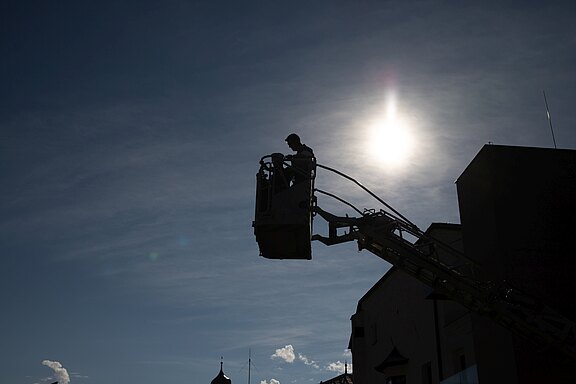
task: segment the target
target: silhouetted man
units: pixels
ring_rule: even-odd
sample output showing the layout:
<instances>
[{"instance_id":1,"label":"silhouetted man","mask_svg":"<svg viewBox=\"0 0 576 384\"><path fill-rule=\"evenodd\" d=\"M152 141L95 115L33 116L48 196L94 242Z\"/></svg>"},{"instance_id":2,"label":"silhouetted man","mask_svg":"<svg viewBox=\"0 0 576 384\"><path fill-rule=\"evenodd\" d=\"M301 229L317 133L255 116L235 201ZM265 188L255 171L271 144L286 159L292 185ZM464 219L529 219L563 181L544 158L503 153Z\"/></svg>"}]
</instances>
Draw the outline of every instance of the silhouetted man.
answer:
<instances>
[{"instance_id":1,"label":"silhouetted man","mask_svg":"<svg viewBox=\"0 0 576 384\"><path fill-rule=\"evenodd\" d=\"M311 172L314 166L314 154L312 149L306 145L302 143L300 137L296 134L292 132L285 140L291 149L297 153L295 154L286 156L286 159L291 161L291 166L284 171L288 179L293 181L293 184L297 184L305 181L309 181L311 177Z\"/></svg>"}]
</instances>

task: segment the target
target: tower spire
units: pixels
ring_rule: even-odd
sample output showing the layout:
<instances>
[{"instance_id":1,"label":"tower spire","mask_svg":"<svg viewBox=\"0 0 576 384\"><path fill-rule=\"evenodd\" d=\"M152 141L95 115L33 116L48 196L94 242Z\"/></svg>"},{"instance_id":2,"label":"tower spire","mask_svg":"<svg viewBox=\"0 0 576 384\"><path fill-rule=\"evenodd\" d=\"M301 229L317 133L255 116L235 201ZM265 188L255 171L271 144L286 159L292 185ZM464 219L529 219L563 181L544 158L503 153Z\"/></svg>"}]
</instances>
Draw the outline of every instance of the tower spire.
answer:
<instances>
[{"instance_id":1,"label":"tower spire","mask_svg":"<svg viewBox=\"0 0 576 384\"><path fill-rule=\"evenodd\" d=\"M224 374L223 369L223 358L221 355L220 370L220 371L218 375L212 380L211 384L231 384L231 380Z\"/></svg>"}]
</instances>

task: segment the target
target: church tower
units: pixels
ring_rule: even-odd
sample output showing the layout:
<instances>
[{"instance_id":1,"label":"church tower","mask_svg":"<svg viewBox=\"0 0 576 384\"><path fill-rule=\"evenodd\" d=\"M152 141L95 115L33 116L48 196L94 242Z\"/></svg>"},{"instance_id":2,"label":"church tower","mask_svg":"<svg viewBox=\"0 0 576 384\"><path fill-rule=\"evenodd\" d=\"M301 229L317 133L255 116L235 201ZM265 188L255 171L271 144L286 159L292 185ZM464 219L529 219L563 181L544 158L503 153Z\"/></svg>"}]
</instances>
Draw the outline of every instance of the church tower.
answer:
<instances>
[{"instance_id":1,"label":"church tower","mask_svg":"<svg viewBox=\"0 0 576 384\"><path fill-rule=\"evenodd\" d=\"M221 361L220 365L221 365L219 374L211 381L211 384L231 384L231 380L224 374L223 369L223 361Z\"/></svg>"}]
</instances>

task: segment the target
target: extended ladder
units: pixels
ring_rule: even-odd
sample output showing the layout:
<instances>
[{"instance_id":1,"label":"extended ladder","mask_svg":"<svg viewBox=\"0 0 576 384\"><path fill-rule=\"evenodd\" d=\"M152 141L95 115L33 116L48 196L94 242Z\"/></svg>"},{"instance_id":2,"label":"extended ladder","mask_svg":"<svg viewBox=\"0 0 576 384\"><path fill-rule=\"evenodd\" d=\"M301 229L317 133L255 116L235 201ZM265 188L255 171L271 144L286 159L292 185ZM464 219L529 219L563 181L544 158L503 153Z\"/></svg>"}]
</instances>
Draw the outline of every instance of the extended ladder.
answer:
<instances>
[{"instance_id":1,"label":"extended ladder","mask_svg":"<svg viewBox=\"0 0 576 384\"><path fill-rule=\"evenodd\" d=\"M498 284L477 279L478 266L459 251L427 235L411 223L382 211L367 211L361 218L339 217L331 214L316 206L312 209L329 223L329 237L314 235L311 240L317 240L329 245L356 240L360 250L365 249L380 257L439 292L477 313L487 316L514 333L531 340L543 348L554 347L576 360L576 324L547 306L539 302L527 294L509 286L505 281ZM349 229L345 234L338 234L338 230L344 228Z\"/></svg>"}]
</instances>

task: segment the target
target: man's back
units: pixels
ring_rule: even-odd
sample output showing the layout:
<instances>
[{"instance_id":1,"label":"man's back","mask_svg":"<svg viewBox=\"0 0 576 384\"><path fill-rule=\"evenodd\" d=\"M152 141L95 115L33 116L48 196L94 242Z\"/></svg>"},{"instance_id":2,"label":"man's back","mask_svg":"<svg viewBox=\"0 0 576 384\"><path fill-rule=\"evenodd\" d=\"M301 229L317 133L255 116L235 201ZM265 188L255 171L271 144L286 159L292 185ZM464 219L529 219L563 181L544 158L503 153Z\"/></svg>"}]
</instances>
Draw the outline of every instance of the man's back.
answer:
<instances>
[{"instance_id":1,"label":"man's back","mask_svg":"<svg viewBox=\"0 0 576 384\"><path fill-rule=\"evenodd\" d=\"M294 170L293 177L294 175L294 184L299 183L305 181L310 180L311 176L311 172L314 166L314 153L312 149L305 144L301 144L301 146L297 149L297 153L292 157L291 163Z\"/></svg>"}]
</instances>

